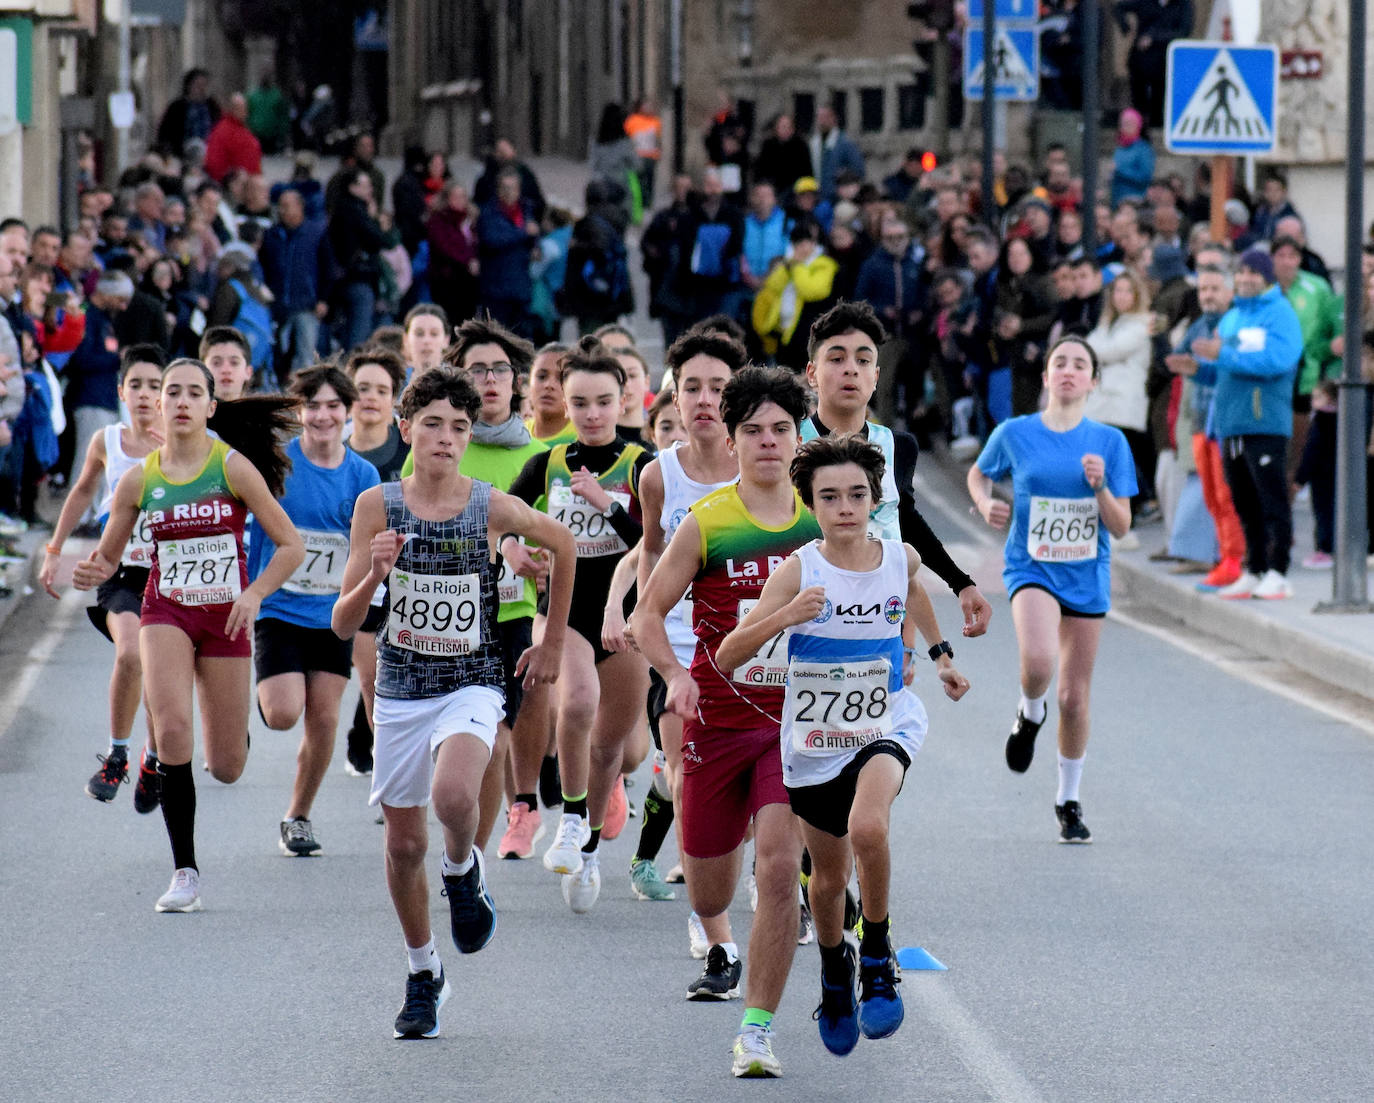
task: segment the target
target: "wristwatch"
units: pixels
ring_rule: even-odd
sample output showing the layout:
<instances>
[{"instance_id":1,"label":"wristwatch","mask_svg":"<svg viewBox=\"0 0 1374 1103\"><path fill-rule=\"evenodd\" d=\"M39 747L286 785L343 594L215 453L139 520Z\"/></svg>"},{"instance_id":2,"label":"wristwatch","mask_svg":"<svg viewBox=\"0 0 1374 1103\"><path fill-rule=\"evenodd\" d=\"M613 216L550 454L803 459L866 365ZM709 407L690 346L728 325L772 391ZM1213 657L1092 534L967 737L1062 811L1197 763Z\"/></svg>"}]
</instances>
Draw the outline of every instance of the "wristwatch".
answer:
<instances>
[{"instance_id":1,"label":"wristwatch","mask_svg":"<svg viewBox=\"0 0 1374 1103\"><path fill-rule=\"evenodd\" d=\"M613 516L620 503L614 500L612 500L608 506L603 510L601 511L603 516L609 519Z\"/></svg>"},{"instance_id":2,"label":"wristwatch","mask_svg":"<svg viewBox=\"0 0 1374 1103\"><path fill-rule=\"evenodd\" d=\"M942 654L947 656L952 660L954 653L951 645L947 640L943 640L929 648L928 654L932 661L937 661Z\"/></svg>"}]
</instances>

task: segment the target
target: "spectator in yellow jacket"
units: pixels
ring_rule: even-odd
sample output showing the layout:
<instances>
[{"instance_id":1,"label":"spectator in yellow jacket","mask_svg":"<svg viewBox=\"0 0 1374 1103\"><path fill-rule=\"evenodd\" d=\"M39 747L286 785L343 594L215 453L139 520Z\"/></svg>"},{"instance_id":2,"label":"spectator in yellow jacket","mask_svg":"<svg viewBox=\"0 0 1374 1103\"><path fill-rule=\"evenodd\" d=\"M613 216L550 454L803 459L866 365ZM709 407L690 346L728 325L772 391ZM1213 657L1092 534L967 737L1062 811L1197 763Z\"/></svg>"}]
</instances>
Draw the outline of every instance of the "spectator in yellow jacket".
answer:
<instances>
[{"instance_id":1,"label":"spectator in yellow jacket","mask_svg":"<svg viewBox=\"0 0 1374 1103\"><path fill-rule=\"evenodd\" d=\"M798 371L804 370L808 358L807 339L813 321L835 304L834 284L839 264L820 247L821 226L814 218L800 216L791 231L789 255L776 262L756 296L752 310L752 324L767 353L780 364Z\"/></svg>"}]
</instances>

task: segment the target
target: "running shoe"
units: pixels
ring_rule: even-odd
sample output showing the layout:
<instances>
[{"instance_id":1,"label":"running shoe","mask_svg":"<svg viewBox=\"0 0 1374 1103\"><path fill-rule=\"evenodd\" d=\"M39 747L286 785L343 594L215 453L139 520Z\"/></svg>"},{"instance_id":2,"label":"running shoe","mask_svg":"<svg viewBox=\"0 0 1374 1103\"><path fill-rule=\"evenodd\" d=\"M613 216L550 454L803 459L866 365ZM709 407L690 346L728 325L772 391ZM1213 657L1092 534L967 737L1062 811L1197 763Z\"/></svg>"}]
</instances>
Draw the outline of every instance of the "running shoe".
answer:
<instances>
[{"instance_id":1,"label":"running shoe","mask_svg":"<svg viewBox=\"0 0 1374 1103\"><path fill-rule=\"evenodd\" d=\"M664 879L668 884L685 884L685 877L681 863L677 863L669 870Z\"/></svg>"},{"instance_id":2,"label":"running shoe","mask_svg":"<svg viewBox=\"0 0 1374 1103\"><path fill-rule=\"evenodd\" d=\"M1241 561L1233 556L1222 559L1195 587L1200 592L1215 592L1231 585L1237 581L1242 575L1242 568Z\"/></svg>"},{"instance_id":3,"label":"running shoe","mask_svg":"<svg viewBox=\"0 0 1374 1103\"><path fill-rule=\"evenodd\" d=\"M752 870L746 879L746 886L750 902L751 911L757 912L758 896L758 889L756 876Z\"/></svg>"},{"instance_id":4,"label":"running shoe","mask_svg":"<svg viewBox=\"0 0 1374 1103\"><path fill-rule=\"evenodd\" d=\"M1005 756L1007 765L1012 772L1025 773L1033 760L1035 739L1045 720L1034 722L1026 718L1022 710L1018 707L1016 720L1005 744Z\"/></svg>"},{"instance_id":5,"label":"running shoe","mask_svg":"<svg viewBox=\"0 0 1374 1103\"><path fill-rule=\"evenodd\" d=\"M1059 842L1067 844L1087 844L1092 842L1092 834L1082 820L1082 810L1079 801L1066 801L1063 805L1056 805L1055 811L1060 825Z\"/></svg>"},{"instance_id":6,"label":"running shoe","mask_svg":"<svg viewBox=\"0 0 1374 1103\"><path fill-rule=\"evenodd\" d=\"M895 986L900 982L899 970L889 941L884 957L860 956L859 970L860 990L858 1019L860 1029L864 1037L878 1039L889 1037L897 1031L904 1019L904 1006Z\"/></svg>"},{"instance_id":7,"label":"running shoe","mask_svg":"<svg viewBox=\"0 0 1374 1103\"><path fill-rule=\"evenodd\" d=\"M843 1056L851 1052L857 1044L860 1034L855 988L857 956L853 946L847 939L842 944L844 962L842 974L834 979L828 977L823 966L821 978L821 1000L812 1017L818 1023L821 1039L827 1050L836 1055Z\"/></svg>"},{"instance_id":8,"label":"running shoe","mask_svg":"<svg viewBox=\"0 0 1374 1103\"><path fill-rule=\"evenodd\" d=\"M652 859L640 859L632 862L630 876L632 891L638 899L648 901L666 901L675 900L677 894L661 878Z\"/></svg>"},{"instance_id":9,"label":"running shoe","mask_svg":"<svg viewBox=\"0 0 1374 1103\"><path fill-rule=\"evenodd\" d=\"M542 759L539 780L539 798L546 808L556 808L562 805L561 779L556 756L547 756Z\"/></svg>"},{"instance_id":10,"label":"running shoe","mask_svg":"<svg viewBox=\"0 0 1374 1103\"><path fill-rule=\"evenodd\" d=\"M598 900L601 882L599 870L599 855L594 852L589 854L584 854L581 869L576 873L564 875L562 879L562 891L564 899L574 914L587 914Z\"/></svg>"},{"instance_id":11,"label":"running shoe","mask_svg":"<svg viewBox=\"0 0 1374 1103\"><path fill-rule=\"evenodd\" d=\"M188 913L202 910L202 904L199 894L199 879L197 869L183 866L175 871L168 889L158 900L155 905L155 911L162 913Z\"/></svg>"},{"instance_id":12,"label":"running shoe","mask_svg":"<svg viewBox=\"0 0 1374 1103\"><path fill-rule=\"evenodd\" d=\"M561 818L553 843L543 856L543 866L550 872L566 875L575 874L581 870L583 863L582 847L590 840L591 832L587 819L575 814L564 814Z\"/></svg>"},{"instance_id":13,"label":"running shoe","mask_svg":"<svg viewBox=\"0 0 1374 1103\"><path fill-rule=\"evenodd\" d=\"M1254 589L1251 596L1256 599L1265 600L1279 600L1293 597L1292 587L1285 576L1274 570L1268 570Z\"/></svg>"},{"instance_id":14,"label":"running shoe","mask_svg":"<svg viewBox=\"0 0 1374 1103\"><path fill-rule=\"evenodd\" d=\"M846 930L860 931L862 923L862 912L860 902L850 888L846 885L844 905L843 925Z\"/></svg>"},{"instance_id":15,"label":"running shoe","mask_svg":"<svg viewBox=\"0 0 1374 1103\"><path fill-rule=\"evenodd\" d=\"M395 1021L393 1037L398 1039L436 1038L440 1032L438 1011L451 995L451 989L442 967L437 981L429 969L408 975L404 1003Z\"/></svg>"},{"instance_id":16,"label":"running shoe","mask_svg":"<svg viewBox=\"0 0 1374 1103\"><path fill-rule=\"evenodd\" d=\"M508 826L498 845L497 855L499 859L522 860L532 857L535 845L546 833L539 811L531 808L522 800L511 805L508 811Z\"/></svg>"},{"instance_id":17,"label":"running shoe","mask_svg":"<svg viewBox=\"0 0 1374 1103\"><path fill-rule=\"evenodd\" d=\"M797 945L809 945L815 940L814 921L809 906L804 897L801 898L799 912L799 926L797 940Z\"/></svg>"},{"instance_id":18,"label":"running shoe","mask_svg":"<svg viewBox=\"0 0 1374 1103\"><path fill-rule=\"evenodd\" d=\"M344 766L346 773L351 776L358 777L370 776L373 771L373 759L369 750L349 748L346 754Z\"/></svg>"},{"instance_id":19,"label":"running shoe","mask_svg":"<svg viewBox=\"0 0 1374 1103\"><path fill-rule=\"evenodd\" d=\"M1251 572L1245 570L1233 583L1217 591L1217 597L1227 600L1246 600L1251 597L1255 589L1260 583L1260 578Z\"/></svg>"},{"instance_id":20,"label":"running shoe","mask_svg":"<svg viewBox=\"0 0 1374 1103\"><path fill-rule=\"evenodd\" d=\"M738 1078L776 1078L782 1075L781 1064L774 1054L771 1046L772 1031L756 1027L746 1027L737 1035L733 1048L732 1074Z\"/></svg>"},{"instance_id":21,"label":"running shoe","mask_svg":"<svg viewBox=\"0 0 1374 1103\"><path fill-rule=\"evenodd\" d=\"M160 806L162 778L155 759L150 765L146 747L141 756L138 778L134 788L133 796L134 810L140 814L148 814Z\"/></svg>"},{"instance_id":22,"label":"running shoe","mask_svg":"<svg viewBox=\"0 0 1374 1103\"><path fill-rule=\"evenodd\" d=\"M1301 563L1302 569L1314 571L1322 571L1331 569L1334 563L1333 555L1317 550L1305 557Z\"/></svg>"},{"instance_id":23,"label":"running shoe","mask_svg":"<svg viewBox=\"0 0 1374 1103\"><path fill-rule=\"evenodd\" d=\"M689 915L688 925L689 943L689 950L692 957L698 960L704 959L707 955L710 945L709 941L700 918L696 912L692 911Z\"/></svg>"},{"instance_id":24,"label":"running shoe","mask_svg":"<svg viewBox=\"0 0 1374 1103\"><path fill-rule=\"evenodd\" d=\"M623 830L628 818L628 802L623 775L618 775L609 798L602 830L602 838L613 841Z\"/></svg>"},{"instance_id":25,"label":"running shoe","mask_svg":"<svg viewBox=\"0 0 1374 1103\"><path fill-rule=\"evenodd\" d=\"M738 957L732 961L722 945L712 945L707 953L705 967L699 977L688 986L686 998L690 1001L727 1000L739 998L742 963Z\"/></svg>"},{"instance_id":26,"label":"running shoe","mask_svg":"<svg viewBox=\"0 0 1374 1103\"><path fill-rule=\"evenodd\" d=\"M493 901L485 882L484 858L480 850L474 847L472 852L474 859L472 867L464 874L455 876L443 875L443 895L448 897L451 919L451 931L454 942L460 953L469 954L478 952L491 941L497 926L497 915Z\"/></svg>"},{"instance_id":27,"label":"running shoe","mask_svg":"<svg viewBox=\"0 0 1374 1103\"><path fill-rule=\"evenodd\" d=\"M127 784L129 766L126 752L113 751L108 755L96 755L102 767L89 779L84 791L91 797L102 802L112 801L121 784Z\"/></svg>"},{"instance_id":28,"label":"running shoe","mask_svg":"<svg viewBox=\"0 0 1374 1103\"><path fill-rule=\"evenodd\" d=\"M284 856L309 856L319 851L322 847L313 834L313 829L310 821L303 817L281 821L280 828L279 846Z\"/></svg>"}]
</instances>

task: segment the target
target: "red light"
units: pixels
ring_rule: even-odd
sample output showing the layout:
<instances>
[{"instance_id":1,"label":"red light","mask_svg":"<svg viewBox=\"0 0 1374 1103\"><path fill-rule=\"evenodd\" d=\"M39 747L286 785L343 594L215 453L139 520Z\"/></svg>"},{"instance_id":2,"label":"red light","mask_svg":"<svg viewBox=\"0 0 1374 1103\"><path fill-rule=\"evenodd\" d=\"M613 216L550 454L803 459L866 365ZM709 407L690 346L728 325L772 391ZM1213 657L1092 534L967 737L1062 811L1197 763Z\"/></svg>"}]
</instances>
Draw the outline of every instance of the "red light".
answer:
<instances>
[{"instance_id":1,"label":"red light","mask_svg":"<svg viewBox=\"0 0 1374 1103\"><path fill-rule=\"evenodd\" d=\"M927 151L921 156L921 167L924 172L929 172L933 170L937 167L937 160L936 156L933 152Z\"/></svg>"}]
</instances>

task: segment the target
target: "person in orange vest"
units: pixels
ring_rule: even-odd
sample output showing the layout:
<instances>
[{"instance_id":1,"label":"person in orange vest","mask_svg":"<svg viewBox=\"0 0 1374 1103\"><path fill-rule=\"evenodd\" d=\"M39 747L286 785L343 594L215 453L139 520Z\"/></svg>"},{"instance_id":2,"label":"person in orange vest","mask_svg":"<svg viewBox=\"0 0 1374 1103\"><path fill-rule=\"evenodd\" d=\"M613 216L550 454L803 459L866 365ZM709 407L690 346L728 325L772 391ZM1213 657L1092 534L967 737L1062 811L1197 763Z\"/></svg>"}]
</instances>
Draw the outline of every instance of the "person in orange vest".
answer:
<instances>
[{"instance_id":1,"label":"person in orange vest","mask_svg":"<svg viewBox=\"0 0 1374 1103\"><path fill-rule=\"evenodd\" d=\"M647 210L652 208L655 173L662 154L662 122L652 101L646 97L641 97L636 103L632 113L625 121L625 131L631 140L638 158L638 176L640 181L643 206Z\"/></svg>"}]
</instances>

